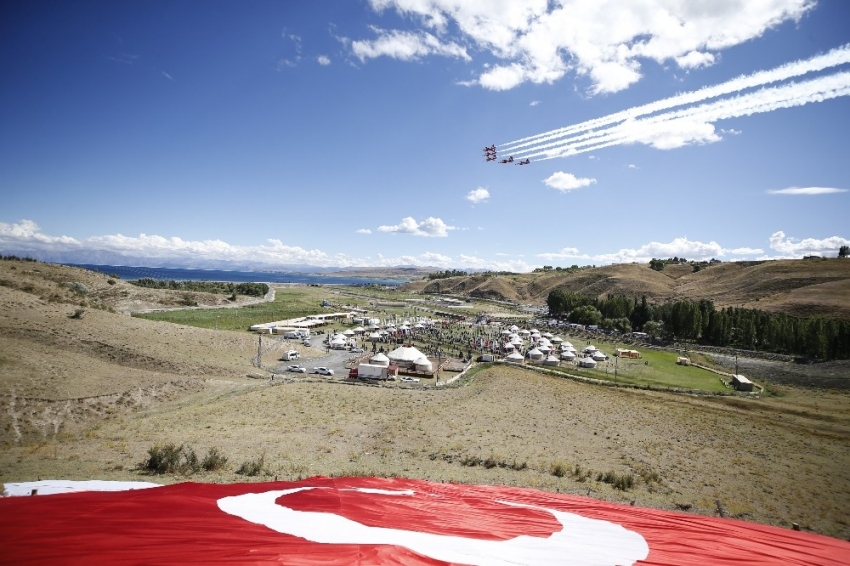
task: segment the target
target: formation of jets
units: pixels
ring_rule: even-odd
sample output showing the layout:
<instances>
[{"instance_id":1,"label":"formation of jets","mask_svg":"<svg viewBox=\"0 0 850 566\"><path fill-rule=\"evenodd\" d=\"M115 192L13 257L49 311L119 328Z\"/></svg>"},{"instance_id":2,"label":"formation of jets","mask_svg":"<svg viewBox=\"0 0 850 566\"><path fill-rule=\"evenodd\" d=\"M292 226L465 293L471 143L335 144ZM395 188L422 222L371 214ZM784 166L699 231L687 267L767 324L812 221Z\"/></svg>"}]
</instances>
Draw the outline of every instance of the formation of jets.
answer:
<instances>
[{"instance_id":1,"label":"formation of jets","mask_svg":"<svg viewBox=\"0 0 850 566\"><path fill-rule=\"evenodd\" d=\"M485 146L483 150L486 162L497 161L497 152L495 144L490 146ZM510 157L504 159L498 160L500 164L504 164L513 163L515 161L513 156L508 156ZM521 160L515 163L517 165L526 165L530 164L530 159L526 158L528 159Z\"/></svg>"}]
</instances>

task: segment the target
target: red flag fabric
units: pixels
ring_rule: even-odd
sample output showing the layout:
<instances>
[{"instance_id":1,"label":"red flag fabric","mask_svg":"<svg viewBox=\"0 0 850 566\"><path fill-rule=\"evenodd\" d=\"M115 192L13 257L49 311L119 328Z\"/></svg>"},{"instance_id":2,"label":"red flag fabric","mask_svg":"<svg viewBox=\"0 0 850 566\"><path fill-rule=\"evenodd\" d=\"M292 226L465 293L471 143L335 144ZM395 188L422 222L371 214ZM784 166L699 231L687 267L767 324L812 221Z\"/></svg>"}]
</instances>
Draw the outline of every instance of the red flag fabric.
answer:
<instances>
[{"instance_id":1,"label":"red flag fabric","mask_svg":"<svg viewBox=\"0 0 850 566\"><path fill-rule=\"evenodd\" d=\"M301 481L222 485L187 483L126 492L87 492L42 496L0 499L0 564L298 564L313 565L558 564L612 566L631 564L652 565L850 565L850 543L824 536L739 521L620 505L577 496L550 493L524 488L447 484L405 479L319 477Z\"/></svg>"}]
</instances>

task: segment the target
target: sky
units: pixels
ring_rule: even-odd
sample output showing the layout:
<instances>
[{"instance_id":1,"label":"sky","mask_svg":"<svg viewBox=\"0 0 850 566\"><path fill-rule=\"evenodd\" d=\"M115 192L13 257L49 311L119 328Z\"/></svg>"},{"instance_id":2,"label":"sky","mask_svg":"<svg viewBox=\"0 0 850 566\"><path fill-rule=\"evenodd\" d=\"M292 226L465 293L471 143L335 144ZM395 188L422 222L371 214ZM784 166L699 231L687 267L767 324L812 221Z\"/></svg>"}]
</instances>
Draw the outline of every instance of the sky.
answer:
<instances>
[{"instance_id":1,"label":"sky","mask_svg":"<svg viewBox=\"0 0 850 566\"><path fill-rule=\"evenodd\" d=\"M0 15L0 252L67 261L97 258L128 265L365 267L410 266L524 272L541 266L602 265L672 257L728 261L830 256L850 242L850 3L842 0L453 0L193 1L27 1L3 2ZM496 161L486 161L484 147L496 145Z\"/></svg>"}]
</instances>

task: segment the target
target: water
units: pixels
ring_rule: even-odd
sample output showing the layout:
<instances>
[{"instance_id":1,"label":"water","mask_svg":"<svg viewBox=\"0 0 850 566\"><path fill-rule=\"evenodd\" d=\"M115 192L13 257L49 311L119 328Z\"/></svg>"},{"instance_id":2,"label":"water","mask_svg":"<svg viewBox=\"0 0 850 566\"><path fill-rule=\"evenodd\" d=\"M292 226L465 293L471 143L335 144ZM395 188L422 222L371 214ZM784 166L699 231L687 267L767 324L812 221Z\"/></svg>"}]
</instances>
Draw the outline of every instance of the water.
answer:
<instances>
[{"instance_id":1,"label":"water","mask_svg":"<svg viewBox=\"0 0 850 566\"><path fill-rule=\"evenodd\" d=\"M218 281L239 283L246 282L281 283L356 285L367 285L372 284L397 286L404 282L398 280L337 276L329 276L301 273L249 271L239 271L208 269L162 268L152 267L119 266L80 264L74 266L117 276L125 280L135 280L145 278L160 280L189 281Z\"/></svg>"}]
</instances>

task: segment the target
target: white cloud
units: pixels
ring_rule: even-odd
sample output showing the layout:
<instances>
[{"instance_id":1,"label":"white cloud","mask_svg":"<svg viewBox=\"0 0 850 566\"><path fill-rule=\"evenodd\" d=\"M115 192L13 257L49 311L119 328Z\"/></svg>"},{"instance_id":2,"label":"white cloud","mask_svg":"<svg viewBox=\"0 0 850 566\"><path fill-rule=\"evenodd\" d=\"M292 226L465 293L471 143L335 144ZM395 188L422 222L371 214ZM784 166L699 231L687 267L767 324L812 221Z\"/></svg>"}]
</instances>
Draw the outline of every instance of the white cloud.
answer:
<instances>
[{"instance_id":1,"label":"white cloud","mask_svg":"<svg viewBox=\"0 0 850 566\"><path fill-rule=\"evenodd\" d=\"M163 76L171 81L175 81L174 80L170 74L164 71L162 71L162 74Z\"/></svg>"},{"instance_id":2,"label":"white cloud","mask_svg":"<svg viewBox=\"0 0 850 566\"><path fill-rule=\"evenodd\" d=\"M816 195L840 193L847 192L847 189L823 187L792 187L784 189L768 190L767 194L795 195Z\"/></svg>"},{"instance_id":3,"label":"white cloud","mask_svg":"<svg viewBox=\"0 0 850 566\"><path fill-rule=\"evenodd\" d=\"M590 178L578 178L570 173L558 171L554 173L549 177L543 181L548 187L558 190L564 193L591 185L596 183L596 179Z\"/></svg>"},{"instance_id":4,"label":"white cloud","mask_svg":"<svg viewBox=\"0 0 850 566\"><path fill-rule=\"evenodd\" d=\"M360 228L355 231L355 233L362 234L367 234L367 235L372 233L371 229L365 228Z\"/></svg>"},{"instance_id":5,"label":"white cloud","mask_svg":"<svg viewBox=\"0 0 850 566\"><path fill-rule=\"evenodd\" d=\"M638 169L638 167L634 164L629 164L628 167L630 169Z\"/></svg>"},{"instance_id":6,"label":"white cloud","mask_svg":"<svg viewBox=\"0 0 850 566\"><path fill-rule=\"evenodd\" d=\"M539 100L535 100L531 102L530 102L529 106L534 107L539 105L540 103L540 101Z\"/></svg>"},{"instance_id":7,"label":"white cloud","mask_svg":"<svg viewBox=\"0 0 850 566\"><path fill-rule=\"evenodd\" d=\"M34 221L23 219L19 223L9 224L0 222L0 245L8 249L36 249L43 246L55 246L61 249L73 249L79 247L82 243L74 238L66 236L49 236L42 233L40 228Z\"/></svg>"},{"instance_id":8,"label":"white cloud","mask_svg":"<svg viewBox=\"0 0 850 566\"><path fill-rule=\"evenodd\" d=\"M580 254L578 248L566 247L557 252L554 252L537 254L537 256L547 261L560 261L568 259L587 259L590 257L585 254Z\"/></svg>"},{"instance_id":9,"label":"white cloud","mask_svg":"<svg viewBox=\"0 0 850 566\"><path fill-rule=\"evenodd\" d=\"M688 54L675 58L676 63L683 69L699 68L713 65L715 62L715 57L713 54L696 51L691 51Z\"/></svg>"},{"instance_id":10,"label":"white cloud","mask_svg":"<svg viewBox=\"0 0 850 566\"><path fill-rule=\"evenodd\" d=\"M447 237L449 230L457 230L457 227L446 225L442 219L430 217L418 223L413 217L405 217L398 225L384 225L377 228L378 232L399 233L427 237Z\"/></svg>"},{"instance_id":11,"label":"white cloud","mask_svg":"<svg viewBox=\"0 0 850 566\"><path fill-rule=\"evenodd\" d=\"M377 28L372 28L378 38L372 41L351 41L351 48L354 54L363 62L369 59L385 56L406 61L418 60L427 55L439 55L463 59L467 61L471 59L465 48L454 42L443 42L432 34L424 32L414 33L403 31L387 31Z\"/></svg>"},{"instance_id":12,"label":"white cloud","mask_svg":"<svg viewBox=\"0 0 850 566\"><path fill-rule=\"evenodd\" d=\"M834 236L822 239L806 238L801 240L791 237L787 237L783 231L777 231L770 236L769 240L770 244L770 248L780 253L780 257L789 258L798 258L809 255L817 255L827 257L836 257L839 249L843 245L850 245L850 240L838 236Z\"/></svg>"},{"instance_id":13,"label":"white cloud","mask_svg":"<svg viewBox=\"0 0 850 566\"><path fill-rule=\"evenodd\" d=\"M323 66L327 66L331 64L331 62L330 58L324 55L321 55L317 57L317 62L321 65Z\"/></svg>"},{"instance_id":14,"label":"white cloud","mask_svg":"<svg viewBox=\"0 0 850 566\"><path fill-rule=\"evenodd\" d=\"M569 1L523 0L484 2L476 0L369 0L378 13L391 8L440 38L454 37L501 61L480 73L478 84L497 91L512 88L524 82L552 83L570 72L590 78L592 93L613 92L626 88L641 78L641 63L647 59L662 63L670 61L685 70L714 64L716 52L754 39L785 22L798 20L816 4L814 0L779 0L763 1L735 0L698 3L686 0L642 0L630 2L619 0L573 0Z\"/></svg>"},{"instance_id":15,"label":"white cloud","mask_svg":"<svg viewBox=\"0 0 850 566\"><path fill-rule=\"evenodd\" d=\"M467 193L466 199L474 204L477 204L488 201L490 197L490 193L486 188L479 187Z\"/></svg>"}]
</instances>

